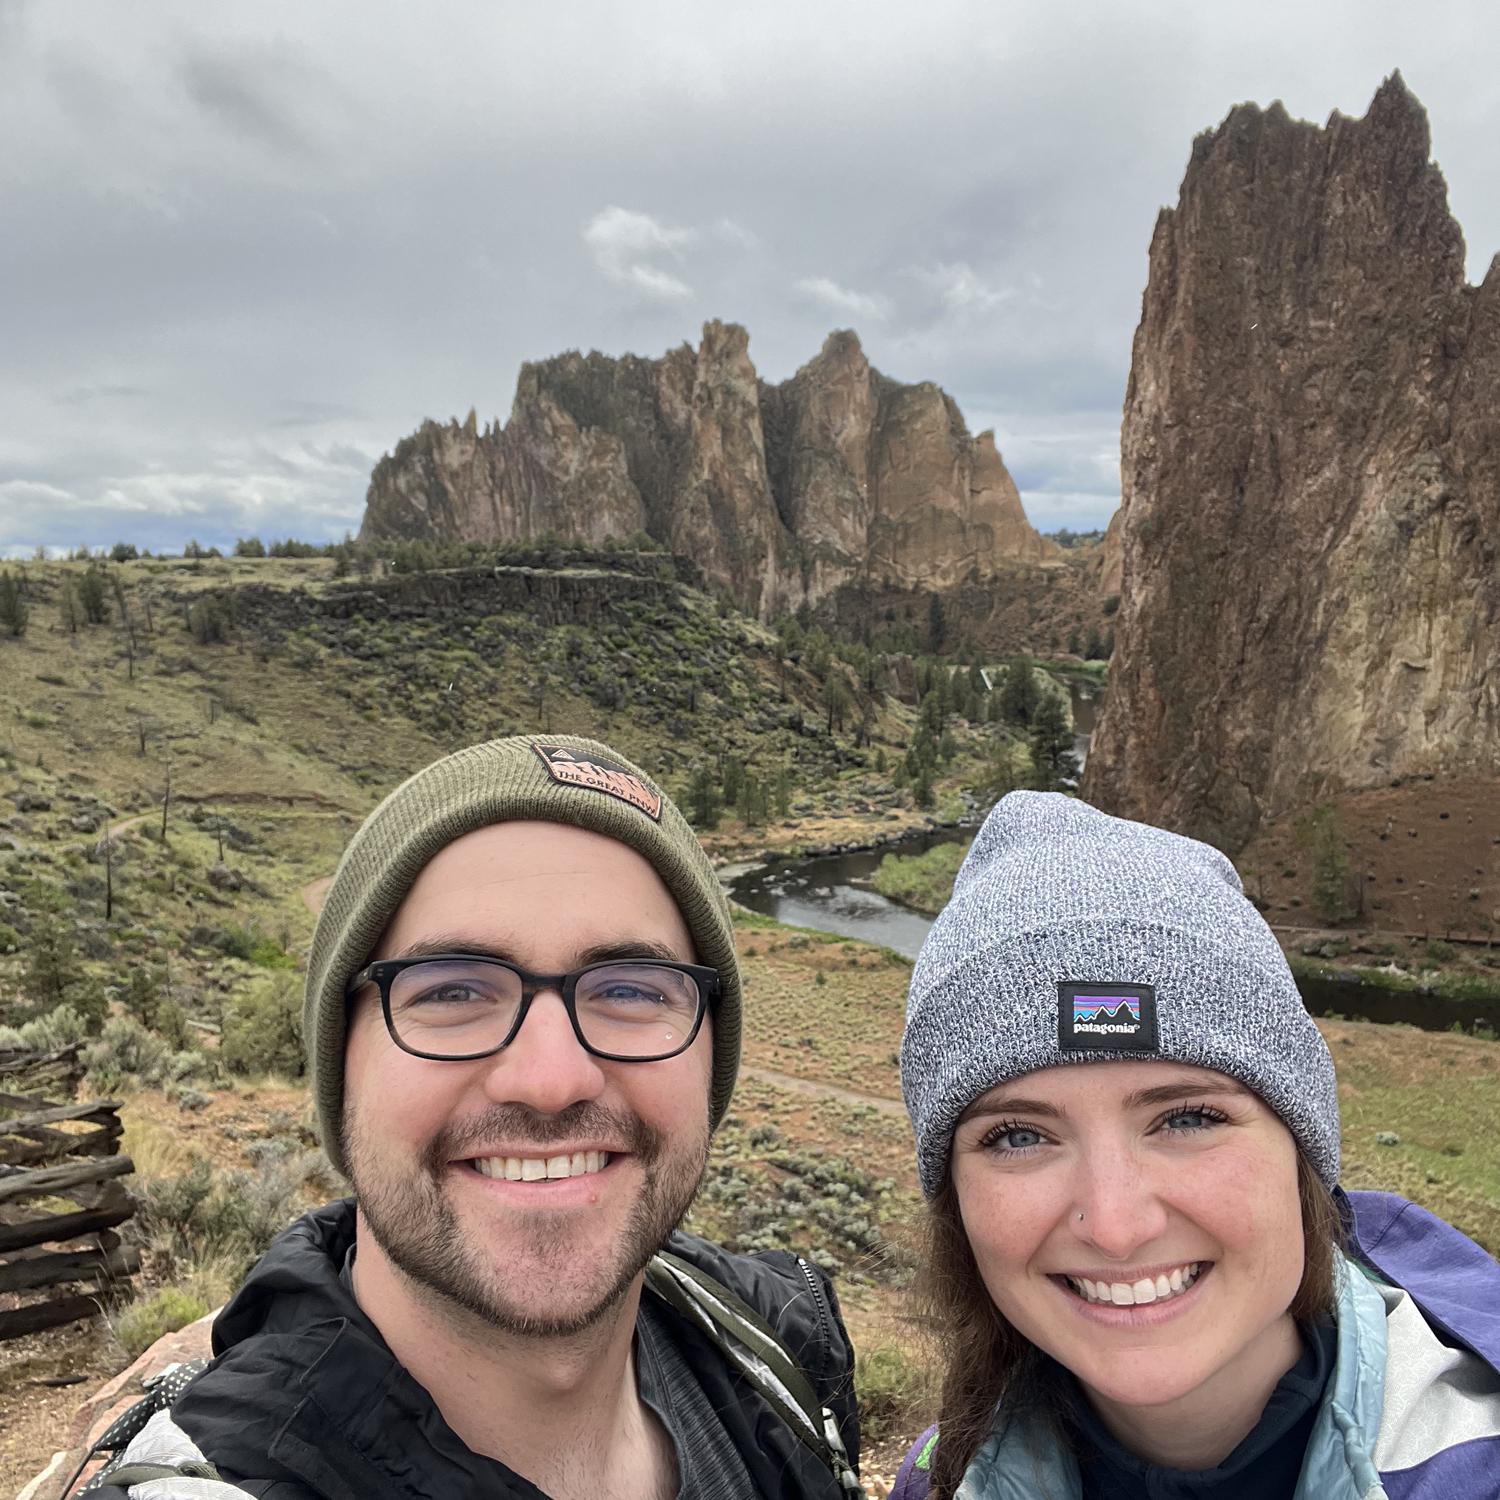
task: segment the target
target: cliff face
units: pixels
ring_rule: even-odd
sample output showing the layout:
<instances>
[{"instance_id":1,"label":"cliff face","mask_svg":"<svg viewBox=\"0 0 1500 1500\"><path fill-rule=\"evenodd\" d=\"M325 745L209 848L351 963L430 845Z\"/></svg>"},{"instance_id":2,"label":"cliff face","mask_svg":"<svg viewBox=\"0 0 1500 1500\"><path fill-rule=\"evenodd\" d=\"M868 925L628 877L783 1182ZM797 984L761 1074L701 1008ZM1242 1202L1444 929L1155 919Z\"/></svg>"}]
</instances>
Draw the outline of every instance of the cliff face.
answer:
<instances>
[{"instance_id":1,"label":"cliff face","mask_svg":"<svg viewBox=\"0 0 1500 1500\"><path fill-rule=\"evenodd\" d=\"M1323 129L1245 104L1195 142L1177 208L1158 217L1125 406L1118 547L1123 580L1109 698L1089 756L1084 793L1101 805L1240 847L1262 820L1323 796L1417 774L1500 767L1500 256L1478 289L1463 282L1463 241L1430 153L1426 114L1395 74L1358 122L1335 114Z\"/></svg>"},{"instance_id":2,"label":"cliff face","mask_svg":"<svg viewBox=\"0 0 1500 1500\"><path fill-rule=\"evenodd\" d=\"M591 543L644 531L696 562L706 579L764 618L821 598L847 582L938 589L990 578L1008 563L1051 560L1057 549L1032 529L990 432L972 439L955 404L934 385L901 386L871 368L853 332L832 333L818 356L779 386L757 380L744 328L711 321L696 352L684 346L657 360L571 353L522 369L510 420L504 427L427 423L378 464L372 476L361 536L515 541L547 535Z\"/></svg>"}]
</instances>

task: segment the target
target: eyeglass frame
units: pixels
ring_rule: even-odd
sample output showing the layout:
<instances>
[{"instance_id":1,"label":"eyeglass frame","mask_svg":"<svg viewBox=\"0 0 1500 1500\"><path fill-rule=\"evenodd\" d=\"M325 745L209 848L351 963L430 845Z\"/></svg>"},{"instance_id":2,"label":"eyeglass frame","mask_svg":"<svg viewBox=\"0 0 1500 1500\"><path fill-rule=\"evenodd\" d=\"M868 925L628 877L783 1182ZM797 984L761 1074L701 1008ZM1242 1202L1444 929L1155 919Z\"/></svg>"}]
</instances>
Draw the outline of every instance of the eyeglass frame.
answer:
<instances>
[{"instance_id":1,"label":"eyeglass frame","mask_svg":"<svg viewBox=\"0 0 1500 1500\"><path fill-rule=\"evenodd\" d=\"M665 1061L683 1054L693 1043L711 1006L721 998L724 981L717 968L644 956L637 958L623 957L600 960L564 974L538 975L506 960L476 953L448 952L373 961L351 978L344 993L351 999L365 984L374 983L379 991L387 1034L399 1050L423 1060L461 1062L473 1061L497 1055L514 1041L537 994L550 990L559 993L576 1039L585 1052L602 1060L632 1063ZM511 972L521 980L522 992L515 1018L504 1040L493 1048L469 1054L434 1054L411 1047L400 1038L391 1011L391 985L396 976L408 968L435 962L462 962L487 964ZM666 1054L643 1056L612 1054L596 1048L585 1038L576 1010L576 985L583 976L596 970L632 964L668 969L689 976L697 985L699 997L697 1017L681 1045Z\"/></svg>"}]
</instances>

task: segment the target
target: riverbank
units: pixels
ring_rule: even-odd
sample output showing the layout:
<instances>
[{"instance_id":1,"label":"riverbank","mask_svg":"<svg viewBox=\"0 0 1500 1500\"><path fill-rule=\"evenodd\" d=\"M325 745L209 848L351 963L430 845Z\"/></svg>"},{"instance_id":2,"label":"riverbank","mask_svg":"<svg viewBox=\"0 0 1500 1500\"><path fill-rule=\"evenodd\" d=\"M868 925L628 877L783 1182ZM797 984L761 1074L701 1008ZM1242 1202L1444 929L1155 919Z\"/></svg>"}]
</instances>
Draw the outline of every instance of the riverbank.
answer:
<instances>
[{"instance_id":1,"label":"riverbank","mask_svg":"<svg viewBox=\"0 0 1500 1500\"><path fill-rule=\"evenodd\" d=\"M1490 1039L1500 1033L1500 951L1488 944L1425 938L1371 929L1272 927L1312 1014L1412 1025L1428 1031L1456 1030ZM924 926L950 898L953 881L969 847L969 839L951 837L941 843L904 852L892 852L855 874L863 888L909 915L908 920L884 919L901 937L893 945L913 953L925 934ZM851 911L847 893L834 879L844 869L840 861L809 861L798 872L798 912L777 911L782 918L848 935L881 940L870 913Z\"/></svg>"},{"instance_id":2,"label":"riverbank","mask_svg":"<svg viewBox=\"0 0 1500 1500\"><path fill-rule=\"evenodd\" d=\"M887 855L870 878L874 889L887 898L927 916L936 916L949 897L959 868L969 848L968 842L936 845L923 853L911 856Z\"/></svg>"}]
</instances>

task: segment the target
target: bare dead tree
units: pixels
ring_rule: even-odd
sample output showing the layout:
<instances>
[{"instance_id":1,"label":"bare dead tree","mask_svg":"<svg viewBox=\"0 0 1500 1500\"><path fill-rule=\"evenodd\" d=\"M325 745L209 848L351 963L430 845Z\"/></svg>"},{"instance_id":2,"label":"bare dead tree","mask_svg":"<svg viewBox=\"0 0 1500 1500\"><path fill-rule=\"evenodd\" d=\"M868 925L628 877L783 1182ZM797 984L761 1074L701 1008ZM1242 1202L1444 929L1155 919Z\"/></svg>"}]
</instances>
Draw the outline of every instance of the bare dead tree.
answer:
<instances>
[{"instance_id":1,"label":"bare dead tree","mask_svg":"<svg viewBox=\"0 0 1500 1500\"><path fill-rule=\"evenodd\" d=\"M105 920L108 924L112 920L113 908L113 883L112 878L113 854L115 839L107 829L98 846L98 851L103 857L106 875L106 900Z\"/></svg>"}]
</instances>

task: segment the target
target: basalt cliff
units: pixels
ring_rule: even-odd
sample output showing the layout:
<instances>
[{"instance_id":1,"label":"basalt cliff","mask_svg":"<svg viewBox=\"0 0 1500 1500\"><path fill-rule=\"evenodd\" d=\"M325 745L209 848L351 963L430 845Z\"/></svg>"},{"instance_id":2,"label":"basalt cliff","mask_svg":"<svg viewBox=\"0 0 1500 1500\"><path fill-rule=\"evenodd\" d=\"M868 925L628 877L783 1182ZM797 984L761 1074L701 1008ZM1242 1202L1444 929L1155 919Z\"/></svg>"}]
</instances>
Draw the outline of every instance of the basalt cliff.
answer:
<instances>
[{"instance_id":1,"label":"basalt cliff","mask_svg":"<svg viewBox=\"0 0 1500 1500\"><path fill-rule=\"evenodd\" d=\"M696 352L686 344L657 359L571 353L522 367L509 422L481 428L476 421L425 424L375 466L361 536L526 542L543 536L591 544L644 532L696 564L705 580L763 619L819 600L844 585L940 590L990 579L1008 566L1053 558L1057 549L1031 527L990 431L972 438L954 401L934 384L902 385L872 369L853 332L833 332L816 358L777 386L760 380L749 356L748 334L738 325L709 322Z\"/></svg>"},{"instance_id":2,"label":"basalt cliff","mask_svg":"<svg viewBox=\"0 0 1500 1500\"><path fill-rule=\"evenodd\" d=\"M1162 211L1154 233L1122 429L1122 509L1110 540L1123 576L1109 695L1088 762L1084 794L1102 806L1241 848L1263 821L1329 796L1431 775L1500 774L1500 256L1478 287L1465 284L1463 240L1430 152L1426 112L1394 74L1359 121L1334 114L1324 129L1246 104L1195 141L1176 210Z\"/></svg>"}]
</instances>

